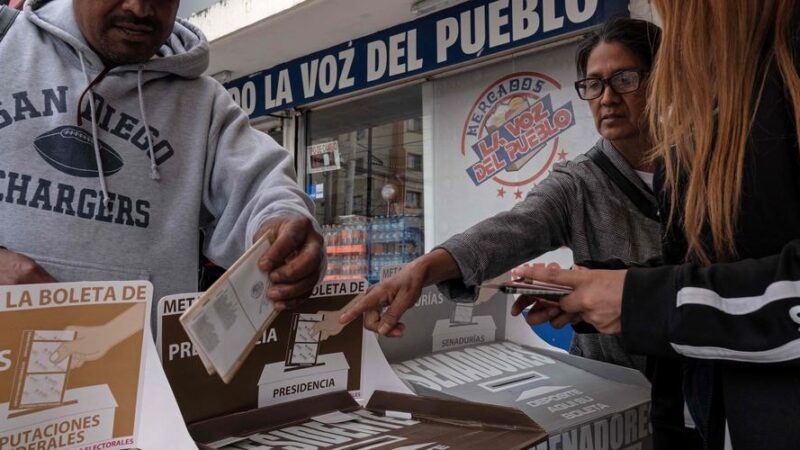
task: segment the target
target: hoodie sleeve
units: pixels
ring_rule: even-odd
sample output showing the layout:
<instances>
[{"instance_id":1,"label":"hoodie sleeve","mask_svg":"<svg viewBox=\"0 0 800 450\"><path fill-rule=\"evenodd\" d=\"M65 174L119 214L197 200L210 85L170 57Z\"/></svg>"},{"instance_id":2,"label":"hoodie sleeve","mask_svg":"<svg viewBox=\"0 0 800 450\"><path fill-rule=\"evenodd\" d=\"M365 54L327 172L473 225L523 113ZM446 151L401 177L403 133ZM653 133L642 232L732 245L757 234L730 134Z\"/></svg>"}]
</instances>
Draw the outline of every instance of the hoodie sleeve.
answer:
<instances>
[{"instance_id":1,"label":"hoodie sleeve","mask_svg":"<svg viewBox=\"0 0 800 450\"><path fill-rule=\"evenodd\" d=\"M222 86L215 82L216 88L210 127L206 160L203 200L204 207L211 216L206 219L204 253L209 259L224 267L229 267L252 243L254 235L264 222L279 216L304 216L310 218L319 232L319 227L313 216L313 203L298 186L293 156L266 134L252 128L247 115L231 98Z\"/></svg>"},{"instance_id":2,"label":"hoodie sleeve","mask_svg":"<svg viewBox=\"0 0 800 450\"><path fill-rule=\"evenodd\" d=\"M800 366L800 239L786 245L780 254L760 259L751 259L705 267L689 264L648 269L630 269L625 279L622 308L622 329L625 342L632 353L662 356L678 354L692 358L733 361L751 363L787 363Z\"/></svg>"},{"instance_id":3,"label":"hoodie sleeve","mask_svg":"<svg viewBox=\"0 0 800 450\"><path fill-rule=\"evenodd\" d=\"M439 288L455 301L472 301L474 296L474 286L499 275L507 270L547 252L569 244L570 226L575 214L580 214L580 210L575 208L575 204L582 202L577 184L576 176L571 169L573 162L553 166L552 172L545 180L530 191L524 200L518 203L509 211L500 213L482 221L463 232L450 238L439 246L450 254L458 265L462 279L440 283Z\"/></svg>"}]
</instances>

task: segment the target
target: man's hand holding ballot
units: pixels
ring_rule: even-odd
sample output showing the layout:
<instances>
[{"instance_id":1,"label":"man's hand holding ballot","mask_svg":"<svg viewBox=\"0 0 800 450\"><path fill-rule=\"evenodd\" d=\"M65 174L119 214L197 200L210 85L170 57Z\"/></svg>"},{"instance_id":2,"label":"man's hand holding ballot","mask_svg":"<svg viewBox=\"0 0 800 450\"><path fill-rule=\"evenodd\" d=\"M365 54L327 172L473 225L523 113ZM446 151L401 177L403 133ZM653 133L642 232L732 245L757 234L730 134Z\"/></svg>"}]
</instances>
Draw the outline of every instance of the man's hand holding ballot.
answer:
<instances>
[{"instance_id":1,"label":"man's hand holding ballot","mask_svg":"<svg viewBox=\"0 0 800 450\"><path fill-rule=\"evenodd\" d=\"M226 383L232 379L260 336L281 310L294 306L298 301L308 298L321 273L322 249L321 238L314 230L310 220L302 217L282 217L264 223L255 235L253 246L181 316L181 322L198 351L200 357L209 373L218 373Z\"/></svg>"},{"instance_id":2,"label":"man's hand holding ballot","mask_svg":"<svg viewBox=\"0 0 800 450\"><path fill-rule=\"evenodd\" d=\"M324 253L322 237L314 231L312 220L301 216L276 218L264 223L254 237L254 242L271 229L274 236L274 240L268 250L258 260L258 267L267 274L272 285L266 296L274 303L278 311L291 307L301 300L307 299L324 271L323 257Z\"/></svg>"}]
</instances>

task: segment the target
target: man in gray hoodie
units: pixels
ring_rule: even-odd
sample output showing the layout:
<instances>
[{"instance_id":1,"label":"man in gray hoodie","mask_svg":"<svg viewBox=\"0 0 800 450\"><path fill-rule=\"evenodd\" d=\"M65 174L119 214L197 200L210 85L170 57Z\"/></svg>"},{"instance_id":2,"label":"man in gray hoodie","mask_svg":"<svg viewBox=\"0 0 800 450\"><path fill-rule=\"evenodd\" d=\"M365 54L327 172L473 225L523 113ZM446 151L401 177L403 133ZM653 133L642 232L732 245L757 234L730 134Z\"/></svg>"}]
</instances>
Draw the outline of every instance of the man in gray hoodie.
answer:
<instances>
[{"instance_id":1,"label":"man in gray hoodie","mask_svg":"<svg viewBox=\"0 0 800 450\"><path fill-rule=\"evenodd\" d=\"M147 279L153 283L155 297L196 290L200 232L205 235L202 251L211 260L225 268L234 262L247 248L270 228L275 232L275 242L261 258L260 268L270 274L273 285L266 295L280 307L308 296L324 268L322 240L311 212L313 205L297 185L292 156L266 135L251 128L247 117L218 82L201 75L209 65L208 42L197 28L175 16L180 0L31 0L0 43L0 125L0 259L0 284L72 281Z\"/></svg>"}]
</instances>

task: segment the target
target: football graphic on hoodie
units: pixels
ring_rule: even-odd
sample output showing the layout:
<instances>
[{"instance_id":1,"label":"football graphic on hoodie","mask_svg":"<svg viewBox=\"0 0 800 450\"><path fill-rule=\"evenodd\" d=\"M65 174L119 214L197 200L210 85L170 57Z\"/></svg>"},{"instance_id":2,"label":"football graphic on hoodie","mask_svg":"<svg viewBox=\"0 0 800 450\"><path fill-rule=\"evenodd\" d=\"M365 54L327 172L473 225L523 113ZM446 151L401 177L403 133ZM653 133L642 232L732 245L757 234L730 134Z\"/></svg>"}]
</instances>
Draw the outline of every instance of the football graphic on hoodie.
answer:
<instances>
[{"instance_id":1,"label":"football graphic on hoodie","mask_svg":"<svg viewBox=\"0 0 800 450\"><path fill-rule=\"evenodd\" d=\"M53 167L60 171L73 176L90 178L99 176L99 170L95 153L92 134L87 132L81 128L73 126L63 126L38 136L34 142L38 154ZM120 155L107 144L98 139L99 152L104 176L110 176L122 169L124 163Z\"/></svg>"}]
</instances>

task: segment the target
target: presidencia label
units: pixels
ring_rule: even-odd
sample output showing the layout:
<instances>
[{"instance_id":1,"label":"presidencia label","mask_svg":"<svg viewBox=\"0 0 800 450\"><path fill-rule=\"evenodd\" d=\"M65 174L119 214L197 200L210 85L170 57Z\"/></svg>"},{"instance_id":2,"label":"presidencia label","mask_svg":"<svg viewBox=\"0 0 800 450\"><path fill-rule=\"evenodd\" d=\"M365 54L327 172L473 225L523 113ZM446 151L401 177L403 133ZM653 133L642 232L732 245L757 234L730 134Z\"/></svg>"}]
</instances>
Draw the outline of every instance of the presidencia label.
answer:
<instances>
[{"instance_id":1,"label":"presidencia label","mask_svg":"<svg viewBox=\"0 0 800 450\"><path fill-rule=\"evenodd\" d=\"M398 25L276 66L229 82L226 87L232 96L252 119L274 112L403 79L417 77L432 71L475 60L512 49L579 33L603 22L611 17L628 15L628 2L623 0L569 0L557 1L503 0L471 0L410 22Z\"/></svg>"},{"instance_id":2,"label":"presidencia label","mask_svg":"<svg viewBox=\"0 0 800 450\"><path fill-rule=\"evenodd\" d=\"M331 392L346 390L349 366L343 353L334 353L318 356L313 364L290 367L283 363L275 363L265 366L259 381L258 408L315 396Z\"/></svg>"}]
</instances>

